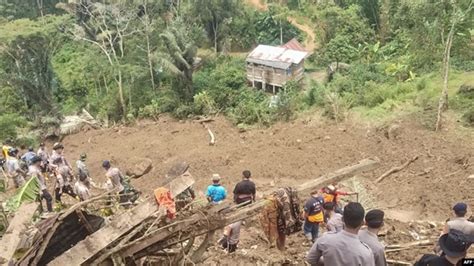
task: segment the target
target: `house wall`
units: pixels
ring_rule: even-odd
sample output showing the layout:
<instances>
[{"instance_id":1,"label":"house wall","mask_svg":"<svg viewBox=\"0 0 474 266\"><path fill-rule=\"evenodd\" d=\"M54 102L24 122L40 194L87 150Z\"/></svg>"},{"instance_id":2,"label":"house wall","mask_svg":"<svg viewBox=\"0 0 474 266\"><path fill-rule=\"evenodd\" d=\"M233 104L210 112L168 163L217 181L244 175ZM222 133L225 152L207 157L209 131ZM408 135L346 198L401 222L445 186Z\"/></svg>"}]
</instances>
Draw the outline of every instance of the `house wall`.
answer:
<instances>
[{"instance_id":1,"label":"house wall","mask_svg":"<svg viewBox=\"0 0 474 266\"><path fill-rule=\"evenodd\" d=\"M296 80L298 81L302 79L304 71L304 60L297 65L293 64L286 70L282 69L274 68L268 66L260 65L252 63L247 63L246 69L247 75L247 79L252 83L255 88L255 82L260 82L266 85L269 85L281 87L288 81L292 80Z\"/></svg>"}]
</instances>

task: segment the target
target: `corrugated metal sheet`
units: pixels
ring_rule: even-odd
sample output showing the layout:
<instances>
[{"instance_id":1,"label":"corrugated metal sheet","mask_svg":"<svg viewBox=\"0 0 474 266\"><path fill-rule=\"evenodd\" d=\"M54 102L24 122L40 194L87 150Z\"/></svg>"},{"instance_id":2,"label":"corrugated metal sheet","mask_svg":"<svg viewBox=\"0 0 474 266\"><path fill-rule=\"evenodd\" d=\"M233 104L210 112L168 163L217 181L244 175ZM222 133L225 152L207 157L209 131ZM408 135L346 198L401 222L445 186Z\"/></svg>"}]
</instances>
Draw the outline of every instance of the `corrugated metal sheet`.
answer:
<instances>
[{"instance_id":1,"label":"corrugated metal sheet","mask_svg":"<svg viewBox=\"0 0 474 266\"><path fill-rule=\"evenodd\" d=\"M295 50L305 52L307 52L303 46L299 41L294 38L293 38L285 44L280 46L280 47Z\"/></svg>"},{"instance_id":2,"label":"corrugated metal sheet","mask_svg":"<svg viewBox=\"0 0 474 266\"><path fill-rule=\"evenodd\" d=\"M247 56L247 62L256 63L273 67L278 68L284 69L288 68L292 64L299 64L308 54L307 52L299 51L282 47L278 47L266 45L259 45Z\"/></svg>"}]
</instances>

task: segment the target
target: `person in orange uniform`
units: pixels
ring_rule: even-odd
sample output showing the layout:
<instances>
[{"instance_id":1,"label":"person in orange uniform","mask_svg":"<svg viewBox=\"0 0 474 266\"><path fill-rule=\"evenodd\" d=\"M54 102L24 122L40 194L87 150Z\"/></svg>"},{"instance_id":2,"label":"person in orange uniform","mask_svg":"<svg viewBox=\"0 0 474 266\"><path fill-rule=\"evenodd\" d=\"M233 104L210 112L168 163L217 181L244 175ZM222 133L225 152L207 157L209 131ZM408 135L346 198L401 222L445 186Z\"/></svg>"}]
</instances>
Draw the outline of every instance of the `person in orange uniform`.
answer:
<instances>
[{"instance_id":1,"label":"person in orange uniform","mask_svg":"<svg viewBox=\"0 0 474 266\"><path fill-rule=\"evenodd\" d=\"M324 200L322 196L320 195L319 191L313 191L310 198L306 202L304 206L304 222L303 229L305 236L309 241L314 242L318 237L320 224L324 222L323 206Z\"/></svg>"},{"instance_id":2,"label":"person in orange uniform","mask_svg":"<svg viewBox=\"0 0 474 266\"><path fill-rule=\"evenodd\" d=\"M341 191L333 185L329 185L325 187L320 191L322 194L324 199L324 203L326 203L331 202L335 204L335 211L342 214L342 209L339 204L339 196L354 195L359 194L356 192L347 192Z\"/></svg>"}]
</instances>

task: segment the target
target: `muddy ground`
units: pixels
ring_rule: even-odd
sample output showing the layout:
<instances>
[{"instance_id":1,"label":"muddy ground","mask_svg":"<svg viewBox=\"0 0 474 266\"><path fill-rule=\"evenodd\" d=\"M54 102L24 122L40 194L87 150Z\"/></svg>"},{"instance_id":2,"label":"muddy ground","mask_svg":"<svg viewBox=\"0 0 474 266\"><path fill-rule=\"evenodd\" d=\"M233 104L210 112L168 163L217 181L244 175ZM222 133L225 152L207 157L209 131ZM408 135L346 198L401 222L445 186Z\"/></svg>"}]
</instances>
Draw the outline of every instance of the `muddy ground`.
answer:
<instances>
[{"instance_id":1,"label":"muddy ground","mask_svg":"<svg viewBox=\"0 0 474 266\"><path fill-rule=\"evenodd\" d=\"M388 244L415 241L416 237L410 231L421 232L428 237L437 235L445 219L449 217L451 204L462 200L474 206L474 180L467 177L474 174L474 130L451 130L437 133L424 129L414 118L408 117L385 126L372 126L350 121L340 124L334 124L314 115L286 123L277 124L269 128L240 130L221 116L209 124L216 137L216 145L208 146L208 134L201 124L191 121L176 121L164 115L156 121L142 121L132 126L98 130L87 130L64 138L66 156L72 160L85 151L88 155L88 163L95 181L105 182L101 161L107 159L120 168L129 168L128 157L146 157L154 161L151 173L139 179L134 179L133 184L145 193L150 194L176 160L184 160L190 163L192 173L196 180L195 188L202 198L213 173L218 173L223 177L222 184L231 192L235 184L241 179L240 174L245 169L251 170L258 190L258 198L280 186L292 186L369 157L378 157L382 164L377 170L357 177L357 182L370 199L370 207L383 208L391 220L387 223L384 241ZM302 235L291 236L288 241L288 249L282 253L268 247L256 221L249 220L243 231L240 251L232 255L228 255L212 247L207 254L206 264L231 263L237 260L242 264L303 263L304 256L309 247L302 244ZM392 167L400 165L414 156L420 156L412 165L400 172L389 176L379 184L374 184L374 180ZM413 261L422 253L420 248L388 254L390 259ZM439 222L435 228L423 224L424 229L413 229L413 220Z\"/></svg>"}]
</instances>

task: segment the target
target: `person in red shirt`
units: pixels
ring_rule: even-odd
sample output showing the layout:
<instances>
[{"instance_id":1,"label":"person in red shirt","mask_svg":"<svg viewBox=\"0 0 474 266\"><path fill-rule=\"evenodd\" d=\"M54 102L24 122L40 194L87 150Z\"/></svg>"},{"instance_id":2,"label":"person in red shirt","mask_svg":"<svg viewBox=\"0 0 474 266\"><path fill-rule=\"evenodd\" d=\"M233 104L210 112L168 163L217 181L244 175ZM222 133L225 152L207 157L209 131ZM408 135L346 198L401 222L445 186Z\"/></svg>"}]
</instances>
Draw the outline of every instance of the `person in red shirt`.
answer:
<instances>
[{"instance_id":1,"label":"person in red shirt","mask_svg":"<svg viewBox=\"0 0 474 266\"><path fill-rule=\"evenodd\" d=\"M321 189L321 193L322 193L324 199L324 203L326 203L331 202L335 204L336 212L338 213L342 213L342 210L339 204L339 196L354 195L359 194L356 192L348 192L340 191L336 186L332 185L329 185Z\"/></svg>"}]
</instances>

